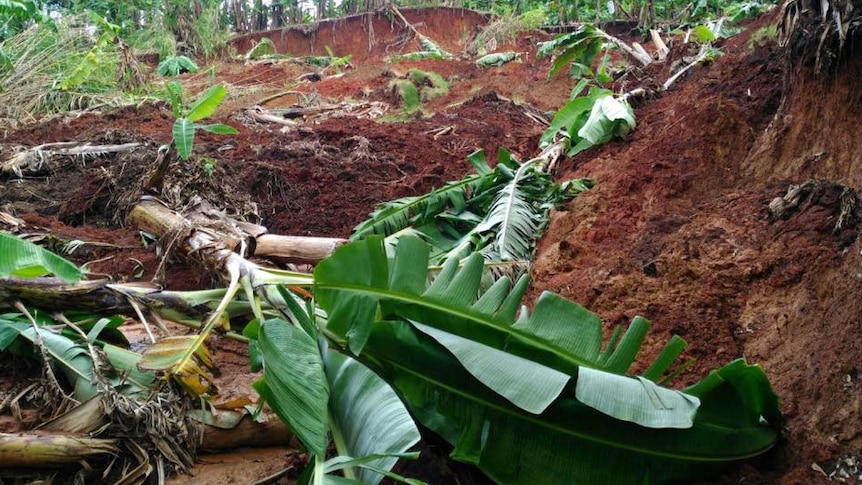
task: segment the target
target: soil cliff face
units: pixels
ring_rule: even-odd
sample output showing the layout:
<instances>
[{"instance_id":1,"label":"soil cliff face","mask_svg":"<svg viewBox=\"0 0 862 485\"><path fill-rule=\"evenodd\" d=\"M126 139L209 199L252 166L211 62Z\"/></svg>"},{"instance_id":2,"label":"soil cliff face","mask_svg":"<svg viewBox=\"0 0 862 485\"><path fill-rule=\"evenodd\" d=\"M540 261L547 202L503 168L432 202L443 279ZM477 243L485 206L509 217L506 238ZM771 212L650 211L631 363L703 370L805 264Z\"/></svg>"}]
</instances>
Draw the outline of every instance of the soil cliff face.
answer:
<instances>
[{"instance_id":1,"label":"soil cliff face","mask_svg":"<svg viewBox=\"0 0 862 485\"><path fill-rule=\"evenodd\" d=\"M377 11L338 19L325 20L298 28L288 28L259 32L239 37L231 43L238 52L246 52L263 38L270 38L279 53L301 56L315 55L328 56L327 47L337 56L352 55L352 62L363 61L369 58L381 58L388 55L414 51L425 50L419 43L403 26L403 22L390 12ZM445 50L455 53L465 50L467 44L488 20L487 16L471 10L448 8L405 8L400 10L406 20L421 34L429 36Z\"/></svg>"},{"instance_id":2,"label":"soil cliff face","mask_svg":"<svg viewBox=\"0 0 862 485\"><path fill-rule=\"evenodd\" d=\"M610 144L595 154L577 157L562 177L587 176L595 178L596 188L572 201L566 211L558 212L539 249L534 268L535 293L548 289L578 301L602 315L608 324L624 324L638 314L653 320L655 343L676 332L689 342L688 354L699 360L689 378L697 378L712 368L740 355L764 367L781 399L787 422L787 443L766 460L759 472L746 473L747 483L812 483L811 463L817 462L827 473L841 456L857 454L862 446L859 365L862 360L862 340L858 327L862 274L855 190L860 184L858 115L862 107L858 86L860 60L853 58L843 70L829 77L814 77L804 67L785 76L781 51L749 45L745 33L723 45L724 56L668 94L637 109L639 126L631 139ZM802 186L800 203L777 216L768 209L774 198L784 197L793 185Z\"/></svg>"}]
</instances>

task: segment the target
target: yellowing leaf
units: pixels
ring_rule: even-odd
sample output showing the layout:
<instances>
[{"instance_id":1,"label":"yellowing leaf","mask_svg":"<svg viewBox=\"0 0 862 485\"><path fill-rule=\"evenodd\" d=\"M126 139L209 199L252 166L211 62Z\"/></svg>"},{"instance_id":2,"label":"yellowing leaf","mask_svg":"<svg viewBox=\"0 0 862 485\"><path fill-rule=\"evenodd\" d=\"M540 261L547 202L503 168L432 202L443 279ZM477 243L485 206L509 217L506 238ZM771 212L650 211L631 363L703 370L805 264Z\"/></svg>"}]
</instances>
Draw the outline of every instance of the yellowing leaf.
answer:
<instances>
[{"instance_id":1,"label":"yellowing leaf","mask_svg":"<svg viewBox=\"0 0 862 485\"><path fill-rule=\"evenodd\" d=\"M143 370L163 371L167 371L175 367L182 357L194 343L197 337L193 335L189 336L178 336L165 338L149 347L144 353L138 367ZM212 366L211 358L206 348L202 347L196 351L195 355L202 359L203 364L207 366Z\"/></svg>"}]
</instances>

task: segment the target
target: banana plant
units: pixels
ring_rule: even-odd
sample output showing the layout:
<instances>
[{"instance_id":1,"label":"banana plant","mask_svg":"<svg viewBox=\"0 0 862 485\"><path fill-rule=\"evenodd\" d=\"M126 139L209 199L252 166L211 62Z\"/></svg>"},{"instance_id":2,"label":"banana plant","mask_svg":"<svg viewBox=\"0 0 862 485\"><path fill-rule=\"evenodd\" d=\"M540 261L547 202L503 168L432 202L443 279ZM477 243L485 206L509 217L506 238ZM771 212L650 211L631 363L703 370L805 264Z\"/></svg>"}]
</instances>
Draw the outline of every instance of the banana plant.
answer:
<instances>
[{"instance_id":1,"label":"banana plant","mask_svg":"<svg viewBox=\"0 0 862 485\"><path fill-rule=\"evenodd\" d=\"M221 123L209 124L201 124L197 122L211 116L222 102L228 93L222 85L213 86L200 95L190 108L183 110L183 92L182 85L176 81L166 82L166 91L171 104L174 115L176 119L172 127L173 141L181 158L187 160L191 155L193 149L195 133L198 129L218 134L237 134L238 132L235 128Z\"/></svg>"},{"instance_id":2,"label":"banana plant","mask_svg":"<svg viewBox=\"0 0 862 485\"><path fill-rule=\"evenodd\" d=\"M513 284L504 277L482 295L478 294L484 259L476 253L462 265L451 259L433 283L427 284L429 247L417 238L405 237L400 239L394 259L388 260L382 239L371 238L346 245L315 268L315 299L329 316L322 331L333 347L354 356L391 384L416 419L453 445L452 458L477 466L500 484L573 483L663 483L686 480L727 463L755 456L773 447L782 428L778 402L762 369L738 360L710 373L704 380L681 391L658 385L664 375L674 375L671 366L686 344L675 336L641 376L626 376L638 352L650 322L637 317L626 332L617 330L603 348L601 321L583 307L550 293L542 294L531 313L519 306L528 281L525 276Z\"/></svg>"},{"instance_id":3,"label":"banana plant","mask_svg":"<svg viewBox=\"0 0 862 485\"><path fill-rule=\"evenodd\" d=\"M390 471L399 458L416 459L419 453L407 453L419 440L419 432L404 405L389 386L373 372L353 359L329 350L320 336L315 323L315 312L310 303L303 308L295 298L279 287L286 304L285 317L250 323L244 332L250 339L253 368L261 367L265 375L253 386L274 411L295 433L311 453L311 462L298 484L360 484L377 485L385 476L412 485L422 485L420 481L407 479ZM335 458L325 460L330 435L338 453ZM333 474L339 471L344 477Z\"/></svg>"},{"instance_id":4,"label":"banana plant","mask_svg":"<svg viewBox=\"0 0 862 485\"><path fill-rule=\"evenodd\" d=\"M568 200L593 185L589 179L577 179L557 184L547 172L548 158L544 154L520 164L508 150L501 148L498 152L496 167L491 169L483 150L478 150L467 157L477 172L458 181L452 182L423 196L405 198L382 204L362 223L355 228L351 239L356 240L375 234L385 235L387 247L394 248L401 236L418 236L432 246L431 265L439 265L451 258L459 258L466 253L480 250L489 262L512 261L517 263L528 262L531 258L536 241L547 225L550 209Z\"/></svg>"},{"instance_id":5,"label":"banana plant","mask_svg":"<svg viewBox=\"0 0 862 485\"><path fill-rule=\"evenodd\" d=\"M636 127L633 110L624 97L615 97L611 91L592 87L588 95L574 98L556 113L551 123L540 138L540 146L548 146L553 143L558 134L562 134L568 150L567 155L572 156L593 147L602 145L615 137L620 137L625 135Z\"/></svg>"}]
</instances>

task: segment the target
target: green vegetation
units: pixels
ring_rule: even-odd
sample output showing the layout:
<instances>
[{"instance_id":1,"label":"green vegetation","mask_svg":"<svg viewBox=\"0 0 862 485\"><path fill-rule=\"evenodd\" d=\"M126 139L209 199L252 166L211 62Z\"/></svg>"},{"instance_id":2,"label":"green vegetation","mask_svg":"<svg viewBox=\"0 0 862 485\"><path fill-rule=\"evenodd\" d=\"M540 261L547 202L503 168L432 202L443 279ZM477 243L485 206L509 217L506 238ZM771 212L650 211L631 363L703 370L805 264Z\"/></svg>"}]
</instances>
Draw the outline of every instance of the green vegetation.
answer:
<instances>
[{"instance_id":1,"label":"green vegetation","mask_svg":"<svg viewBox=\"0 0 862 485\"><path fill-rule=\"evenodd\" d=\"M421 111L423 103L449 93L449 83L441 76L437 73L433 72L428 72L417 69L412 69L407 73L405 78L397 78L389 82L388 89L394 93L401 101L402 114L411 115Z\"/></svg>"},{"instance_id":2,"label":"green vegetation","mask_svg":"<svg viewBox=\"0 0 862 485\"><path fill-rule=\"evenodd\" d=\"M520 53L510 51L506 52L502 52L484 55L474 62L481 67L503 66L502 65L515 60L519 60L521 56Z\"/></svg>"},{"instance_id":3,"label":"green vegetation","mask_svg":"<svg viewBox=\"0 0 862 485\"><path fill-rule=\"evenodd\" d=\"M379 205L368 219L354 229L351 239L358 240L375 234L386 236L386 246L393 249L402 236L419 236L431 246L430 263L436 267L453 258L458 259L466 252L479 251L491 261L529 262L532 258L535 242L546 226L550 209L565 202L592 185L588 179L578 179L558 184L544 171L543 160L539 158L519 164L506 149L501 149L498 154L496 167L492 170L483 151L477 151L467 158L477 172L458 181L451 182L425 195L400 199Z\"/></svg>"},{"instance_id":4,"label":"green vegetation","mask_svg":"<svg viewBox=\"0 0 862 485\"><path fill-rule=\"evenodd\" d=\"M159 63L156 70L156 73L161 76L172 77L177 76L185 72L193 73L197 73L200 69L197 64L186 56L170 56Z\"/></svg>"},{"instance_id":5,"label":"green vegetation","mask_svg":"<svg viewBox=\"0 0 862 485\"><path fill-rule=\"evenodd\" d=\"M467 157L476 172L423 195L383 203L353 231L350 242L318 265L312 275L264 269L225 249L216 263L230 277L226 288L194 293L169 293L171 307L130 286L112 285L112 296L129 299L138 314L162 314L201 329L198 335L160 340L141 356L126 350L116 314L35 314L21 304L0 317L0 349L42 360L46 370L61 369L77 405L91 399L127 399L137 408L167 386L161 377L172 377L189 396L206 400L208 385L203 368L211 363L206 339L221 323L242 321L253 368L264 375L253 387L309 450L309 465L298 483L378 483L384 476L407 482L390 471L398 458L416 458L409 450L419 441L418 423L453 446L452 458L475 466L502 485L570 482L623 483L685 481L714 466L759 455L774 445L782 428L777 400L762 369L739 360L713 371L700 382L679 391L666 387L688 363L674 364L687 344L675 335L653 362L639 363L642 375L630 375L650 323L638 316L603 342L600 318L581 306L549 293L541 295L531 312L520 306L529 283L525 274L551 211L592 186L587 178L556 183L548 171L556 152L571 156L629 133L637 124L627 97L599 87L613 79L609 54L616 40L590 23L540 46L539 55L553 57L549 78L565 69L576 83L570 101L558 111L540 140L541 155L521 162L501 148L493 168L481 150ZM229 28L247 29L253 13L257 26L268 26L268 5L235 2L228 13L214 0L194 2L72 2L53 23L47 14L49 5L31 0L0 0L0 109L4 115L22 118L147 100L149 86L126 46L157 50L163 58L155 72L164 77L199 71L191 56L208 59L225 54ZM501 14L477 39L476 50L482 54L549 20L636 18L642 26L684 18L705 59L718 53L710 44L722 35L721 12L735 22L765 7L758 2L724 5L712 0L697 1L689 11L671 2L653 0L611 3L573 2L463 3ZM173 112L172 141L182 160L193 156L196 130L235 135L238 130L221 123L205 124L229 94L223 85L213 85L187 104L182 84L171 80L163 86ZM53 274L70 285L83 285L83 272L56 255L11 236L0 233L0 276L33 277ZM388 85L402 101L402 115L421 115L424 103L448 93L449 83L437 73L413 69ZM454 55L417 32L422 49L393 59L453 59ZM338 57L327 47L328 55L302 58L305 63L338 72L350 65L350 56ZM480 56L478 66L498 66L520 58L515 51ZM246 54L247 60L277 55L271 40L265 38ZM321 13L359 9L357 1L321 5ZM200 170L211 177L217 165L215 158L200 157ZM131 445L113 444L109 452L140 456ZM169 427L147 432L148 439L180 432ZM142 416L120 416L132 422L153 421L154 409ZM752 36L752 43L776 37L774 28ZM183 453L155 441L148 451ZM288 16L299 21L307 16L297 2ZM101 423L86 430L98 434L109 429ZM331 444L339 455L327 460ZM312 289L314 299L295 288Z\"/></svg>"},{"instance_id":6,"label":"green vegetation","mask_svg":"<svg viewBox=\"0 0 862 485\"><path fill-rule=\"evenodd\" d=\"M195 133L198 129L218 134L237 134L237 129L221 123L209 124L200 124L196 122L212 116L227 94L226 88L219 85L212 87L200 95L196 101L188 109L184 109L184 98L182 86L173 81L166 84L166 90L176 119L172 128L173 142L181 158L187 160L191 155L193 149Z\"/></svg>"},{"instance_id":7,"label":"green vegetation","mask_svg":"<svg viewBox=\"0 0 862 485\"><path fill-rule=\"evenodd\" d=\"M547 13L541 8L536 8L519 15L505 14L489 23L476 37L471 46L470 52L483 56L491 52L496 51L498 47L506 43L514 41L520 33L532 31L541 28L547 17Z\"/></svg>"},{"instance_id":8,"label":"green vegetation","mask_svg":"<svg viewBox=\"0 0 862 485\"><path fill-rule=\"evenodd\" d=\"M147 100L146 91L139 92L144 76L137 64L124 53L125 46L116 35L116 26L90 14L89 19L79 16L66 18L55 23L41 23L8 38L0 44L4 59L0 64L0 115L21 119L74 110L84 110L95 106L106 107L118 106ZM94 36L86 25L88 21L97 26Z\"/></svg>"},{"instance_id":9,"label":"green vegetation","mask_svg":"<svg viewBox=\"0 0 862 485\"><path fill-rule=\"evenodd\" d=\"M417 419L451 443L455 459L475 464L500 484L554 483L553 476L576 482L635 483L683 480L702 468L764 452L773 445L782 426L777 401L761 368L734 361L683 392L657 386L685 345L675 337L641 377L623 376L633 362L649 323L637 317L624 335L618 330L602 351L600 319L579 306L547 292L538 300L532 313L518 313L522 296L527 287L525 276L513 284L505 277L477 298L484 259L475 253L460 265L452 258L431 285L427 284L428 247L416 238L402 238L390 260L379 237L347 245L318 265L314 275L316 300L329 316L326 333L331 343L356 356L394 386ZM619 463L638 463L620 468Z\"/></svg>"},{"instance_id":10,"label":"green vegetation","mask_svg":"<svg viewBox=\"0 0 862 485\"><path fill-rule=\"evenodd\" d=\"M24 30L34 24L41 23L51 23L51 19L42 12L40 3L35 0L2 0L0 3L0 42Z\"/></svg>"},{"instance_id":11,"label":"green vegetation","mask_svg":"<svg viewBox=\"0 0 862 485\"><path fill-rule=\"evenodd\" d=\"M201 169L208 177L212 177L217 165L217 160L211 157L205 157L200 157Z\"/></svg>"},{"instance_id":12,"label":"green vegetation","mask_svg":"<svg viewBox=\"0 0 862 485\"><path fill-rule=\"evenodd\" d=\"M270 38L264 37L258 42L246 53L245 58L248 59L256 59L277 54L277 51L274 44Z\"/></svg>"},{"instance_id":13,"label":"green vegetation","mask_svg":"<svg viewBox=\"0 0 862 485\"><path fill-rule=\"evenodd\" d=\"M420 91L420 95L421 101L428 101L443 96L449 92L449 83L438 73L431 71L424 71L417 69L411 69L407 75L410 80Z\"/></svg>"},{"instance_id":14,"label":"green vegetation","mask_svg":"<svg viewBox=\"0 0 862 485\"><path fill-rule=\"evenodd\" d=\"M595 88L588 95L575 98L557 112L548 129L542 134L541 143L548 146L554 139L556 135L560 134L565 138L569 157L593 147L601 145L615 137L622 136L635 128L636 124L633 111L625 100L615 97L611 91Z\"/></svg>"},{"instance_id":15,"label":"green vegetation","mask_svg":"<svg viewBox=\"0 0 862 485\"><path fill-rule=\"evenodd\" d=\"M410 79L395 79L389 82L389 89L393 90L401 101L402 105L402 111L406 114L412 114L419 110L420 106L419 91L415 84Z\"/></svg>"},{"instance_id":16,"label":"green vegetation","mask_svg":"<svg viewBox=\"0 0 862 485\"><path fill-rule=\"evenodd\" d=\"M750 35L748 45L750 49L766 44L778 42L778 32L775 24L770 24L756 30Z\"/></svg>"}]
</instances>

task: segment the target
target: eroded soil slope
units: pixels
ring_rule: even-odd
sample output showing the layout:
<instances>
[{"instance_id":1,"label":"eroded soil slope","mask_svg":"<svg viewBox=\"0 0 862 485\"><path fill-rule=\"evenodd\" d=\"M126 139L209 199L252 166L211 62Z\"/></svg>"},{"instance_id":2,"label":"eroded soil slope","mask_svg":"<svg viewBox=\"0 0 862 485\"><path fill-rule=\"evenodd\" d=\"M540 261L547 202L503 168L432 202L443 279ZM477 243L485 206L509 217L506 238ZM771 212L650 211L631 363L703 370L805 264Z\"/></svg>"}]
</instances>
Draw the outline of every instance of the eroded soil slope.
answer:
<instances>
[{"instance_id":1,"label":"eroded soil slope","mask_svg":"<svg viewBox=\"0 0 862 485\"><path fill-rule=\"evenodd\" d=\"M683 383L695 381L711 369L741 356L763 365L781 399L786 418L787 442L758 462L735 469L721 480L734 483L810 483L824 479L810 468L815 461L828 473L840 457L862 452L859 371L862 261L849 189L859 186L858 130L852 122L862 110L862 101L854 88L862 64L854 59L840 75L815 79L784 58L774 43L752 43L750 34L770 21L765 17L720 46L724 54L709 65L694 68L665 94L638 101L638 128L628 137L561 163L556 178L592 177L597 185L556 213L534 261L531 299L548 289L579 302L601 315L609 328L642 314L655 324L644 351L654 352L675 332L690 342L685 355L699 360L682 378ZM535 59L535 45L545 34L524 35L506 48L523 52L523 61L485 70L468 60L384 63L386 42L396 42L404 32L371 18L336 25L325 38L312 36L317 54L321 45L339 46L338 55L354 54L354 66L339 76L312 83L296 82L309 68L293 63L264 64L220 63L215 77L226 85L231 95L216 117L241 132L233 137L200 136L195 152L216 159L214 174L206 176L198 159L173 165L167 181L182 191L181 201L195 193L228 210L260 221L274 233L345 237L380 201L420 194L471 171L464 157L480 147L493 154L502 145L523 159L536 154L542 113L562 106L573 84L562 76L547 83L548 61ZM22 180L7 178L0 183L0 209L25 221L15 230L29 234L46 228L59 239L91 241L71 255L94 272L122 280L153 279L159 263L154 247L143 247L135 230L124 227L125 213L152 166L158 145L170 142L171 110L166 106L150 105L105 114L53 119L5 133L2 156L18 145L29 147L51 142L144 143L142 148L118 157L101 156L52 168ZM389 105L388 116L398 112L400 102L388 86L413 68L437 72L450 82L449 93L425 103L419 114L384 123L366 118L334 117L285 128L256 120L249 109L333 104L345 98ZM422 33L459 53L484 19L433 10L409 14ZM165 286L177 289L208 287L210 280L198 269L173 261L165 275ZM237 480L265 477L294 460L284 450L251 460L241 459L246 474ZM810 179L820 179L777 216L769 213L770 202ZM628 89L665 81L669 66L658 66L624 79ZM225 359L221 382L252 381L241 359ZM788 66L801 76L777 117ZM220 471L207 476L204 465L190 483L218 483ZM185 77L184 82L191 91L207 86L207 75ZM204 462L236 463L237 455L225 458L204 457ZM396 49L417 50L416 46L394 44ZM241 355L242 349L227 347L224 352ZM379 44L369 42L370 25Z\"/></svg>"}]
</instances>

